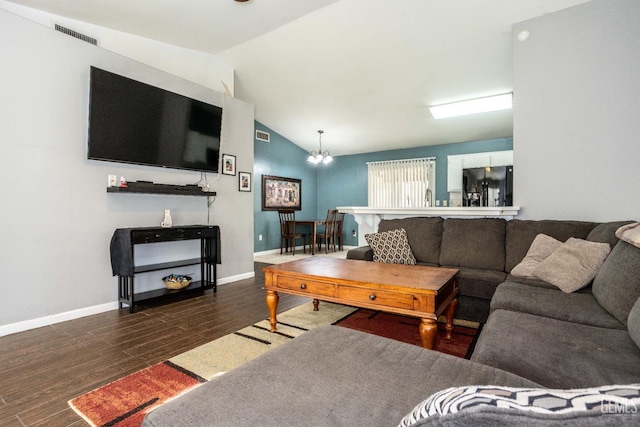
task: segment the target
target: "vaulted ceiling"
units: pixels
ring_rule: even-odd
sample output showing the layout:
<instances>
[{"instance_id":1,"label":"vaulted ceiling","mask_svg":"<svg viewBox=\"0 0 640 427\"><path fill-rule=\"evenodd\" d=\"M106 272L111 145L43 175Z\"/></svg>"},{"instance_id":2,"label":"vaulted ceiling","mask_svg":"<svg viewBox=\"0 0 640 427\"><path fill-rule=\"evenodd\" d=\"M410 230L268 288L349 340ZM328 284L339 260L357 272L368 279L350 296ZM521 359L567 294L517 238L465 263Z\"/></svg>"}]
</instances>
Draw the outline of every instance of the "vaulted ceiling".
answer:
<instances>
[{"instance_id":1,"label":"vaulted ceiling","mask_svg":"<svg viewBox=\"0 0 640 427\"><path fill-rule=\"evenodd\" d=\"M512 110L435 121L430 115L427 106L509 92L513 90L512 57L514 43L519 43L512 32L512 24L583 3L587 0L253 0L242 2L231 0L9 0L16 3L97 25L216 55L235 69L235 96L255 105L257 120L309 151L317 149L319 128L323 130L323 147L338 155L505 137L512 136Z\"/></svg>"}]
</instances>

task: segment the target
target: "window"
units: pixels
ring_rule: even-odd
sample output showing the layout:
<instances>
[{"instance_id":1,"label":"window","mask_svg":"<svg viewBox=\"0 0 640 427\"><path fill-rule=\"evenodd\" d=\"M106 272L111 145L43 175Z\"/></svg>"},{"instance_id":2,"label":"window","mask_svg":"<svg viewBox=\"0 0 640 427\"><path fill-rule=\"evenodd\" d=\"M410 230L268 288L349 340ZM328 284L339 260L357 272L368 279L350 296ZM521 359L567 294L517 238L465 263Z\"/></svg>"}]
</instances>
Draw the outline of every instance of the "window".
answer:
<instances>
[{"instance_id":1,"label":"window","mask_svg":"<svg viewBox=\"0 0 640 427\"><path fill-rule=\"evenodd\" d=\"M367 163L368 169L368 206L377 207L432 207L432 195L435 188L435 158L421 158L417 159L398 160Z\"/></svg>"}]
</instances>

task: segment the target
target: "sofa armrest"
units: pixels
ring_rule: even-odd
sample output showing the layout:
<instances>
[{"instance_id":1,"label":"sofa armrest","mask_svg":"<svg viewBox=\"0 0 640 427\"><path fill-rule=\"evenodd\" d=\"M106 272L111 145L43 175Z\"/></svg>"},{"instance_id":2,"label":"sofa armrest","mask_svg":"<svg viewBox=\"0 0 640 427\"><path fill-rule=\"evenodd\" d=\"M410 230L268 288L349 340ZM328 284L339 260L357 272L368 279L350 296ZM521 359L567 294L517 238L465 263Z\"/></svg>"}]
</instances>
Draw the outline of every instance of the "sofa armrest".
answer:
<instances>
[{"instance_id":1,"label":"sofa armrest","mask_svg":"<svg viewBox=\"0 0 640 427\"><path fill-rule=\"evenodd\" d=\"M370 246L364 246L355 248L348 251L347 255L347 259L364 260L369 261L373 261L373 251Z\"/></svg>"}]
</instances>

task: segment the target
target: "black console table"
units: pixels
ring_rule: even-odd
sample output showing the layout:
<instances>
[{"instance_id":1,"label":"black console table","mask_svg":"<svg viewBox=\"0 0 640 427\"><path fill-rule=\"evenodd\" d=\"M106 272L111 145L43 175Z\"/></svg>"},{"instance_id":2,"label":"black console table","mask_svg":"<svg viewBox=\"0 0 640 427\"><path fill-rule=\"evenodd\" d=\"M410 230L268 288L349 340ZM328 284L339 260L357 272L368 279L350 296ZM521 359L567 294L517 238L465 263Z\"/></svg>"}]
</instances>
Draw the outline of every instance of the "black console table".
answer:
<instances>
[{"instance_id":1,"label":"black console table","mask_svg":"<svg viewBox=\"0 0 640 427\"><path fill-rule=\"evenodd\" d=\"M166 302L187 297L202 295L207 288L217 292L216 265L221 263L220 250L220 232L218 226L192 225L188 226L165 228L159 227L129 228L117 229L112 237L110 247L112 271L118 278L120 308L127 304L131 314L135 311L136 305L142 302ZM134 265L134 249L137 244L191 240L199 239L201 243L200 258L190 259L147 265ZM201 280L192 282L189 286L178 290L174 290L163 288L139 293L135 292L134 280L135 274L200 264Z\"/></svg>"}]
</instances>

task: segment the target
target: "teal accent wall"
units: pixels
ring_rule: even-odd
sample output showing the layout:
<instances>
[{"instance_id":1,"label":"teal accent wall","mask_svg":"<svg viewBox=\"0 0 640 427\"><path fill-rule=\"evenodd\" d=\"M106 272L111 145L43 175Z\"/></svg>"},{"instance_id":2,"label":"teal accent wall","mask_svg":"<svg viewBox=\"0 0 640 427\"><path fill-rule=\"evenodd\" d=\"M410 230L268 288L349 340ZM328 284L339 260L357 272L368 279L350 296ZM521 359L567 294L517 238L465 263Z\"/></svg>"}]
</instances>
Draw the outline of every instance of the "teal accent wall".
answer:
<instances>
[{"instance_id":1,"label":"teal accent wall","mask_svg":"<svg viewBox=\"0 0 640 427\"><path fill-rule=\"evenodd\" d=\"M467 142L394 150L336 157L329 167L318 169L318 213L326 212L327 209L338 206L367 206L368 201L367 186L368 176L366 163L369 162L429 157L436 157L436 189L433 200L448 200L447 183L448 155L465 154L494 151L513 150L513 138L503 138L499 139ZM345 235L344 240L345 245L356 246L358 239L352 235L352 231L358 228L352 215L346 215L344 226Z\"/></svg>"},{"instance_id":2,"label":"teal accent wall","mask_svg":"<svg viewBox=\"0 0 640 427\"><path fill-rule=\"evenodd\" d=\"M259 252L280 248L280 229L277 211L262 211L262 175L270 175L301 179L302 211L296 211L296 218L305 219L315 219L317 215L317 201L318 189L316 168L307 161L308 153L304 150L276 132L256 121L255 128L270 133L270 143L254 139L254 169L253 178L254 210L254 252ZM262 241L258 239L262 234Z\"/></svg>"},{"instance_id":3,"label":"teal accent wall","mask_svg":"<svg viewBox=\"0 0 640 427\"><path fill-rule=\"evenodd\" d=\"M367 162L428 157L436 157L436 189L433 200L448 200L447 183L448 155L466 154L513 149L513 138L508 138L447 144L334 157L334 161L328 165L312 165L306 161L308 153L293 143L256 121L256 129L270 132L271 142L267 143L256 140L254 156L254 218L255 240L254 248L256 252L280 248L277 212L261 211L261 183L262 175L275 175L302 179L302 212L296 213L297 218L312 219L326 217L327 210L340 206L366 206L368 201L367 188ZM352 215L345 215L343 243L348 246L356 246L359 239L351 233L359 230ZM263 241L258 240L259 234L263 234Z\"/></svg>"}]
</instances>

